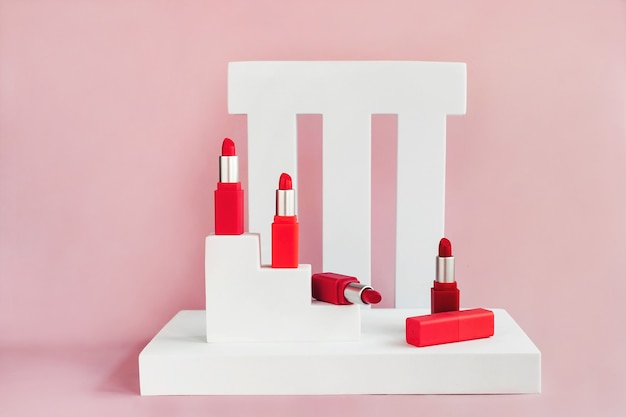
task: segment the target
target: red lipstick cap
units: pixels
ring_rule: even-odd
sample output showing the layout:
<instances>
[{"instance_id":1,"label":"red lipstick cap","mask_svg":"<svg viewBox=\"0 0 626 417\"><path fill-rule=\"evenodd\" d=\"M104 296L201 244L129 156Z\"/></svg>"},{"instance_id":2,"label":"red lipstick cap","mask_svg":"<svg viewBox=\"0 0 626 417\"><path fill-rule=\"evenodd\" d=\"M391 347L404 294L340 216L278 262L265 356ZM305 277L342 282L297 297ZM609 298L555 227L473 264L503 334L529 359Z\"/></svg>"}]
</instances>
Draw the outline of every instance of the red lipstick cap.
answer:
<instances>
[{"instance_id":1,"label":"red lipstick cap","mask_svg":"<svg viewBox=\"0 0 626 417\"><path fill-rule=\"evenodd\" d=\"M447 312L421 316L412 317L406 318L406 339L407 343L415 346L420 347L477 339L489 337L494 334L494 315L492 311L480 308L468 310Z\"/></svg>"}]
</instances>

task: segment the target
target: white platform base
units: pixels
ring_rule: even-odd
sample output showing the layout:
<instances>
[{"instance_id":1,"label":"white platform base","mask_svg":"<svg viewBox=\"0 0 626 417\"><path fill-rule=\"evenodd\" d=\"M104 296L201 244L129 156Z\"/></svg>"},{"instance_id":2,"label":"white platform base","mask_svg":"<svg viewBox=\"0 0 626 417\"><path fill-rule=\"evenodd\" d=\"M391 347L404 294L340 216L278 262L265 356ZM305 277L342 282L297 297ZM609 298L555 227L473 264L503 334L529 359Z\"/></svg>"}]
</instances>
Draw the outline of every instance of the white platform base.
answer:
<instances>
[{"instance_id":1,"label":"white platform base","mask_svg":"<svg viewBox=\"0 0 626 417\"><path fill-rule=\"evenodd\" d=\"M156 336L139 355L140 390L142 395L303 395L344 394L446 394L537 393L541 392L541 353L506 311L495 309L495 335L491 338L423 348L417 348L406 344L404 334L405 318L429 313L420 309L370 309L362 311L362 332L360 341L340 342L214 343L206 343L205 311L180 311Z\"/></svg>"},{"instance_id":2,"label":"white platform base","mask_svg":"<svg viewBox=\"0 0 626 417\"><path fill-rule=\"evenodd\" d=\"M273 268L261 265L259 234L238 235L209 235L206 239L205 271L206 305L206 340L210 343L304 342L354 341L360 338L360 305L334 305L312 300L311 279L311 266L303 263L297 268Z\"/></svg>"}]
</instances>

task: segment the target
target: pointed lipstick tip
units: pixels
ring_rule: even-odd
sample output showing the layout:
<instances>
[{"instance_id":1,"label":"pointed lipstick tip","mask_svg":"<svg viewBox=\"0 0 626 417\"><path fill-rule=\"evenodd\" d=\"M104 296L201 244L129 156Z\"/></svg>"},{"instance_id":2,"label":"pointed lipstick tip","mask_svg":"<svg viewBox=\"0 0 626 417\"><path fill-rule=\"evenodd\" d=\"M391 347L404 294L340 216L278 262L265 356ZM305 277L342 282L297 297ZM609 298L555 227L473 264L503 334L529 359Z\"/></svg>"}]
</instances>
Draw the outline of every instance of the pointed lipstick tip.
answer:
<instances>
[{"instance_id":1,"label":"pointed lipstick tip","mask_svg":"<svg viewBox=\"0 0 626 417\"><path fill-rule=\"evenodd\" d=\"M286 173L282 173L279 180L279 189L282 190L291 190L292 188L292 179L290 175Z\"/></svg>"},{"instance_id":2,"label":"pointed lipstick tip","mask_svg":"<svg viewBox=\"0 0 626 417\"><path fill-rule=\"evenodd\" d=\"M226 137L223 141L222 148L222 156L236 156L235 144L234 143L231 139L227 138Z\"/></svg>"},{"instance_id":3,"label":"pointed lipstick tip","mask_svg":"<svg viewBox=\"0 0 626 417\"><path fill-rule=\"evenodd\" d=\"M379 303L382 299L382 298L381 294L377 291L373 289L365 289L361 295L361 297L362 301L368 304L375 304Z\"/></svg>"},{"instance_id":4,"label":"pointed lipstick tip","mask_svg":"<svg viewBox=\"0 0 626 417\"><path fill-rule=\"evenodd\" d=\"M443 238L440 240L439 247L439 252L438 256L441 257L452 257L452 248L451 243L447 238Z\"/></svg>"}]
</instances>

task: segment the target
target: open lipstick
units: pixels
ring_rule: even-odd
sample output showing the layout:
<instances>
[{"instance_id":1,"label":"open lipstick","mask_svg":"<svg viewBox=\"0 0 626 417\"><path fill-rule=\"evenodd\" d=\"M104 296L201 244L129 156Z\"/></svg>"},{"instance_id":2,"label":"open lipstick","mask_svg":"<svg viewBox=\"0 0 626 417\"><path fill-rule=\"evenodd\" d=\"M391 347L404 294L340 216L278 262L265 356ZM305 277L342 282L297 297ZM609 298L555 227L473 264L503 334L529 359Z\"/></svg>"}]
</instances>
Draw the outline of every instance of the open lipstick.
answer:
<instances>
[{"instance_id":1,"label":"open lipstick","mask_svg":"<svg viewBox=\"0 0 626 417\"><path fill-rule=\"evenodd\" d=\"M296 214L296 198L292 183L291 177L286 173L282 173L279 180L279 186L276 192L276 211L272 225L272 268L297 268L299 261L299 226Z\"/></svg>"},{"instance_id":2,"label":"open lipstick","mask_svg":"<svg viewBox=\"0 0 626 417\"><path fill-rule=\"evenodd\" d=\"M224 138L222 145L222 154L219 159L219 181L217 184L217 188L214 193L215 211L215 235L238 235L243 234L243 191L239 181L238 158L236 154L234 142L228 138Z\"/></svg>"},{"instance_id":3,"label":"open lipstick","mask_svg":"<svg viewBox=\"0 0 626 417\"><path fill-rule=\"evenodd\" d=\"M312 275L312 297L318 300L338 305L357 304L366 305L379 303L382 299L381 294L370 286L361 284L356 277L349 276L333 273L320 273Z\"/></svg>"},{"instance_id":4,"label":"open lipstick","mask_svg":"<svg viewBox=\"0 0 626 417\"><path fill-rule=\"evenodd\" d=\"M436 258L436 276L433 287L431 290L431 313L436 313L454 311L458 311L460 295L455 278L455 261L452 255L452 247L450 241L445 238L441 238L439 245L439 252Z\"/></svg>"}]
</instances>

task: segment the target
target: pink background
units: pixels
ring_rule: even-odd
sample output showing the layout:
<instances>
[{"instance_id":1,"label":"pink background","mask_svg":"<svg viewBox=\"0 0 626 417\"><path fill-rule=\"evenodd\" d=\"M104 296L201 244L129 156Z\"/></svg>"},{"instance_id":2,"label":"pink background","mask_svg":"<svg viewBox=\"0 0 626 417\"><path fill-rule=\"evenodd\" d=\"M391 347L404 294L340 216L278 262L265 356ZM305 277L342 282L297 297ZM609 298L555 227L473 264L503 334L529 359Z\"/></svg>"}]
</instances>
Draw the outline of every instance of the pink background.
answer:
<instances>
[{"instance_id":1,"label":"pink background","mask_svg":"<svg viewBox=\"0 0 626 417\"><path fill-rule=\"evenodd\" d=\"M38 1L0 1L0 416L66 415L400 415L624 415L626 411L626 315L621 308L626 292L626 4L623 0L475 1L331 1ZM454 244L463 306L505 307L543 352L543 395L489 396L233 397L139 398L136 357L143 346L179 309L203 309L203 237L212 231L212 193L216 182L219 145L225 135L236 140L245 166L246 117L226 114L226 63L238 60L312 60L365 59L460 61L468 64L468 114L448 119L446 233ZM387 293L385 306L392 306L394 161L395 118L390 116L373 117L374 283ZM303 228L302 259L320 268L320 117L300 116L300 216Z\"/></svg>"}]
</instances>

